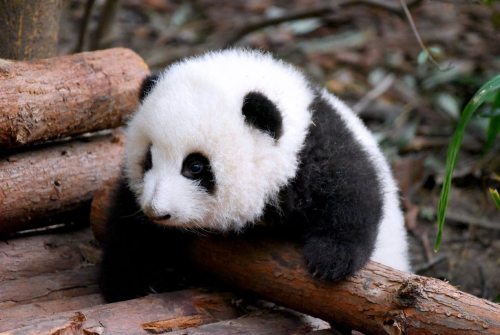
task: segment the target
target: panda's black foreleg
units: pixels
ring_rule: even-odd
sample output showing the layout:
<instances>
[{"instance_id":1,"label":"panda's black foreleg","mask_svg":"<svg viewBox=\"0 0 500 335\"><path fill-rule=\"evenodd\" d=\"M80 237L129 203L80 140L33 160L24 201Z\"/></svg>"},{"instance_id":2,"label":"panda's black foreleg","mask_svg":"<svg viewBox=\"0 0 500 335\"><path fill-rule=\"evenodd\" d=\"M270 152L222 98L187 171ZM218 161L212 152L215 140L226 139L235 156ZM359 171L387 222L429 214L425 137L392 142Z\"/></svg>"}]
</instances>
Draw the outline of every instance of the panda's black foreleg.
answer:
<instances>
[{"instance_id":1,"label":"panda's black foreleg","mask_svg":"<svg viewBox=\"0 0 500 335\"><path fill-rule=\"evenodd\" d=\"M341 280L359 270L369 259L370 252L356 243L347 243L327 236L313 235L306 239L304 247L304 258L311 274L318 278L336 281Z\"/></svg>"},{"instance_id":2,"label":"panda's black foreleg","mask_svg":"<svg viewBox=\"0 0 500 335\"><path fill-rule=\"evenodd\" d=\"M119 187L114 196L111 203L109 220L106 225L106 231L105 238L103 242L103 257L100 272L100 285L101 291L106 300L111 302L129 299L146 294L147 290L147 280L144 274L144 262L142 261L146 256L148 245L145 239L147 229L139 209L135 202L134 197L128 189L124 180L121 180Z\"/></svg>"},{"instance_id":3,"label":"panda's black foreleg","mask_svg":"<svg viewBox=\"0 0 500 335\"><path fill-rule=\"evenodd\" d=\"M168 276L171 272L170 267L182 253L178 246L181 242L176 234L168 231L148 221L137 204L133 195L126 185L126 181L122 181L113 199L110 218L106 228L106 234L103 243L103 256L100 272L100 284L101 292L108 302L125 300L141 296L155 291L155 283L161 282L163 288L169 280Z\"/></svg>"},{"instance_id":4,"label":"panda's black foreleg","mask_svg":"<svg viewBox=\"0 0 500 335\"><path fill-rule=\"evenodd\" d=\"M340 280L352 274L364 266L369 259L374 249L378 228L379 216L377 210L372 210L372 206L363 200L355 199L342 203L344 199L338 197L337 201L331 201L322 210L311 215L314 219L305 233L304 246L304 255L306 263L311 273L317 277L330 280Z\"/></svg>"}]
</instances>

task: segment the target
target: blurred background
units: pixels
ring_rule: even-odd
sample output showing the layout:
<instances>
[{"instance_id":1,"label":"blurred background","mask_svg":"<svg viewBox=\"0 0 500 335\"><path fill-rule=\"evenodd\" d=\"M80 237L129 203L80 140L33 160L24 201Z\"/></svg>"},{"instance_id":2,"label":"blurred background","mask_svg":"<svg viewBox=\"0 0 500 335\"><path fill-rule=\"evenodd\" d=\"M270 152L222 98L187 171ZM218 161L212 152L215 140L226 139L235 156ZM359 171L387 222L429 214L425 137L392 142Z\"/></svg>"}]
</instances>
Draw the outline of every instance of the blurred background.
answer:
<instances>
[{"instance_id":1,"label":"blurred background","mask_svg":"<svg viewBox=\"0 0 500 335\"><path fill-rule=\"evenodd\" d=\"M405 1L393 0L359 0L337 1L305 0L283 1L255 0L220 1L210 0L177 1L169 0L149 0L95 1L66 1L61 20L59 54L121 46L132 49L142 56L153 71L158 71L178 59L211 50L231 46L257 48L269 51L299 67L317 83L323 85L346 101L361 117L376 135L391 163L399 183L411 244L411 258L416 273L448 280L458 288L500 303L500 213L488 191L500 185L500 147L498 139L487 148L488 129L495 118L499 122L499 110L488 102L478 110L467 127L453 178L442 246L436 254L433 249L436 232L437 203L445 171L446 151L462 110L480 86L500 72L500 3L496 1L450 0ZM405 13L401 2L406 4L412 19Z\"/></svg>"}]
</instances>

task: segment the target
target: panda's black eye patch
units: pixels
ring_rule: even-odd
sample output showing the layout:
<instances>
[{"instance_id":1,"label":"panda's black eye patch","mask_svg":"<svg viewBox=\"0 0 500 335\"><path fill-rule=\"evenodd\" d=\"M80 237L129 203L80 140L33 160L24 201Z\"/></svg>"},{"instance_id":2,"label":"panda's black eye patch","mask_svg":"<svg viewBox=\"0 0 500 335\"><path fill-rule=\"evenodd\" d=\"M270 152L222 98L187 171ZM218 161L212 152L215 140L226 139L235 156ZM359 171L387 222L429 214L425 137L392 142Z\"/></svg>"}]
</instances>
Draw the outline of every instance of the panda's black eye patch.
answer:
<instances>
[{"instance_id":1,"label":"panda's black eye patch","mask_svg":"<svg viewBox=\"0 0 500 335\"><path fill-rule=\"evenodd\" d=\"M143 173L145 173L150 170L151 170L153 164L152 162L152 158L151 145L149 145L147 152L143 160L142 166L143 168Z\"/></svg>"},{"instance_id":2,"label":"panda's black eye patch","mask_svg":"<svg viewBox=\"0 0 500 335\"><path fill-rule=\"evenodd\" d=\"M249 92L244 98L242 108L242 114L244 115L246 123L268 134L276 140L280 138L282 134L282 119L281 114L276 105L263 94L258 92Z\"/></svg>"},{"instance_id":3,"label":"panda's black eye patch","mask_svg":"<svg viewBox=\"0 0 500 335\"><path fill-rule=\"evenodd\" d=\"M194 180L199 181L200 185L206 189L209 193L213 193L215 186L215 178L211 169L210 163L208 159L203 155L199 153L190 153L184 160L182 166L181 174L186 178Z\"/></svg>"}]
</instances>

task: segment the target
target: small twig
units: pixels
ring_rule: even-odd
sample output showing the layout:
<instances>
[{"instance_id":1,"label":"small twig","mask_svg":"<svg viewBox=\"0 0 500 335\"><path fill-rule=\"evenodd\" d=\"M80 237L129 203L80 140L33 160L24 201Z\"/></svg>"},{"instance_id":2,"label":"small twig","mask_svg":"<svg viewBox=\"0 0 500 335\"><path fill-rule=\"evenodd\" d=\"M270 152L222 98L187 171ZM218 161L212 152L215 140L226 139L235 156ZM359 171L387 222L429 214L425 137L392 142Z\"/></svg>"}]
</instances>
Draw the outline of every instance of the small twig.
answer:
<instances>
[{"instance_id":1,"label":"small twig","mask_svg":"<svg viewBox=\"0 0 500 335\"><path fill-rule=\"evenodd\" d=\"M90 50L96 50L102 47L102 42L103 38L107 36L110 31L116 15L117 9L119 8L120 0L106 0L99 18L99 21L90 44Z\"/></svg>"},{"instance_id":2,"label":"small twig","mask_svg":"<svg viewBox=\"0 0 500 335\"><path fill-rule=\"evenodd\" d=\"M431 268L435 265L442 262L443 261L447 260L448 257L446 255L442 254L433 258L429 261L421 265L417 266L413 269L415 273L421 274L422 272L427 270Z\"/></svg>"},{"instance_id":3,"label":"small twig","mask_svg":"<svg viewBox=\"0 0 500 335\"><path fill-rule=\"evenodd\" d=\"M381 81L375 85L375 87L368 92L360 101L353 106L353 110L357 115L364 110L372 101L376 99L387 91L391 86L394 82L395 78L393 74L387 74Z\"/></svg>"},{"instance_id":4,"label":"small twig","mask_svg":"<svg viewBox=\"0 0 500 335\"><path fill-rule=\"evenodd\" d=\"M82 51L84 46L85 41L85 37L87 33L88 23L89 23L93 7L95 3L95 0L87 0L84 11L84 16L83 16L80 28L78 40L77 44L74 50L74 54Z\"/></svg>"},{"instance_id":5,"label":"small twig","mask_svg":"<svg viewBox=\"0 0 500 335\"><path fill-rule=\"evenodd\" d=\"M446 219L473 226L494 230L500 230L500 224L497 222L488 219L484 217L476 217L460 212L458 213L450 212L446 214Z\"/></svg>"},{"instance_id":6,"label":"small twig","mask_svg":"<svg viewBox=\"0 0 500 335\"><path fill-rule=\"evenodd\" d=\"M414 35L416 38L422 50L427 53L429 59L439 70L443 71L448 70L450 66L445 67L447 68L442 68L440 64L437 62L432 53L427 47L422 40L422 39L417 29L411 14L409 10L408 3L407 5L406 0L400 0L401 5L412 30Z\"/></svg>"},{"instance_id":7,"label":"small twig","mask_svg":"<svg viewBox=\"0 0 500 335\"><path fill-rule=\"evenodd\" d=\"M399 5L391 4L383 0L344 0L332 5L293 12L279 17L265 19L244 25L237 31L228 38L221 44L225 47L228 47L236 43L245 36L253 32L270 26L277 25L282 23L315 17L322 17L331 14L337 9L341 8L344 9L353 6L361 5L378 8L388 11L394 14L400 15L404 14ZM407 5L411 7L418 5L423 0L412 0Z\"/></svg>"}]
</instances>

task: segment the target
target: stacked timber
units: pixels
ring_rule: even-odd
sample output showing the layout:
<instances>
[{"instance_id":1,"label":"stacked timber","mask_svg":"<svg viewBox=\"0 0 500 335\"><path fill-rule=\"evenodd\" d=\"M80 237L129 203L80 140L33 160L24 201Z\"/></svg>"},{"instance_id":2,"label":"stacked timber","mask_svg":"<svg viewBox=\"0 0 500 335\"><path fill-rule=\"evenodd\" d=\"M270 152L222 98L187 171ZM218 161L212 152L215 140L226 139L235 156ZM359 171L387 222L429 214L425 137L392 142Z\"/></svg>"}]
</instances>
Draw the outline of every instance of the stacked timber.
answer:
<instances>
[{"instance_id":1,"label":"stacked timber","mask_svg":"<svg viewBox=\"0 0 500 335\"><path fill-rule=\"evenodd\" d=\"M87 214L92 195L104 181L109 179L120 164L123 148L120 134L112 133L91 136L93 132L121 126L136 107L138 102L138 90L143 79L149 72L148 67L138 55L127 49L121 48L32 61L18 61L0 60L0 181L0 235L35 227L52 222L55 216L86 207Z\"/></svg>"},{"instance_id":2,"label":"stacked timber","mask_svg":"<svg viewBox=\"0 0 500 335\"><path fill-rule=\"evenodd\" d=\"M106 305L98 291L97 269L100 258L99 240L109 217L109 202L114 191L123 153L123 137L118 129L137 106L140 83L149 70L140 57L127 49L111 49L28 62L0 60L0 235L4 236L0 243L0 334L7 334L234 334L325 334L325 323L313 323L302 314L281 308L259 306L248 308L233 294L194 289L163 293ZM401 272L372 262L355 275L340 283L331 283L311 278L303 262L300 247L284 241L261 239L196 238L191 241L187 260L196 268L232 287L277 303L291 309L327 320L343 331L359 330L366 334L500 334L500 305L467 294L442 281ZM92 228L59 227L43 232L26 230L58 222L63 218L73 220L77 217L92 224Z\"/></svg>"}]
</instances>

